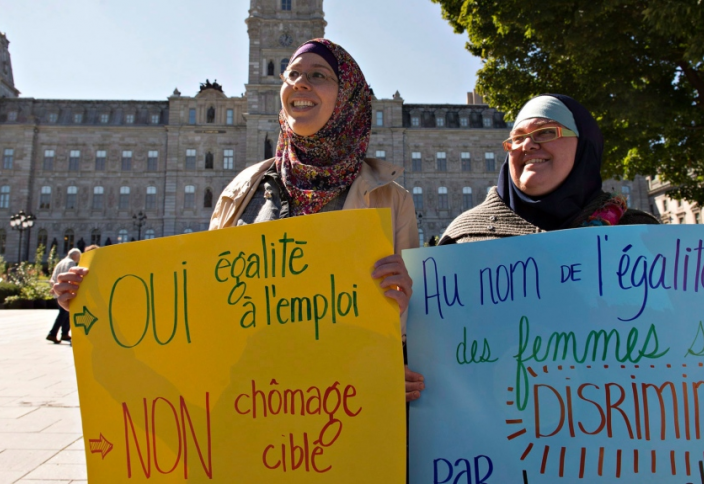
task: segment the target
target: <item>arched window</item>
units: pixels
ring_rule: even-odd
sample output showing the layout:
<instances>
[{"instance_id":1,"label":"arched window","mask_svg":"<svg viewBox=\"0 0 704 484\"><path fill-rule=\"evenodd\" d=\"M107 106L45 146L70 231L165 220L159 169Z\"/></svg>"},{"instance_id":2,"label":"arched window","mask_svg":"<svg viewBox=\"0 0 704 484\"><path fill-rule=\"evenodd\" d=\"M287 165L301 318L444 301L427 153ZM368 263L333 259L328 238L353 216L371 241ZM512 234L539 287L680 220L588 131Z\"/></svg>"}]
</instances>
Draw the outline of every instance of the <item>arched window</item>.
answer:
<instances>
[{"instance_id":1,"label":"arched window","mask_svg":"<svg viewBox=\"0 0 704 484\"><path fill-rule=\"evenodd\" d=\"M194 231L190 228L185 228L187 229L184 229L183 233L186 234L192 233Z\"/></svg>"},{"instance_id":2,"label":"arched window","mask_svg":"<svg viewBox=\"0 0 704 484\"><path fill-rule=\"evenodd\" d=\"M463 196L462 201L463 199L463 210L467 210L473 207L474 206L473 204L472 191L471 187L463 187L462 192Z\"/></svg>"},{"instance_id":3,"label":"arched window","mask_svg":"<svg viewBox=\"0 0 704 484\"><path fill-rule=\"evenodd\" d=\"M144 240L153 239L155 238L155 230L153 229L148 229L145 231Z\"/></svg>"},{"instance_id":4,"label":"arched window","mask_svg":"<svg viewBox=\"0 0 704 484\"><path fill-rule=\"evenodd\" d=\"M40 229L38 234L37 243L37 247L42 246L44 246L45 250L45 256L48 252L48 248L47 246L48 240L48 235L46 230L44 229Z\"/></svg>"},{"instance_id":5,"label":"arched window","mask_svg":"<svg viewBox=\"0 0 704 484\"><path fill-rule=\"evenodd\" d=\"M192 185L186 185L185 188L184 204L184 208L194 208L195 204L195 187Z\"/></svg>"},{"instance_id":6,"label":"arched window","mask_svg":"<svg viewBox=\"0 0 704 484\"><path fill-rule=\"evenodd\" d=\"M99 229L93 229L91 233L91 245L96 245L100 246L101 244L101 233Z\"/></svg>"},{"instance_id":7,"label":"arched window","mask_svg":"<svg viewBox=\"0 0 704 484\"><path fill-rule=\"evenodd\" d=\"M273 61L270 60L267 65L267 76L274 76L274 65Z\"/></svg>"},{"instance_id":8,"label":"arched window","mask_svg":"<svg viewBox=\"0 0 704 484\"><path fill-rule=\"evenodd\" d=\"M93 194L93 202L92 206L93 210L102 210L103 206L104 188L101 186L95 186Z\"/></svg>"},{"instance_id":9,"label":"arched window","mask_svg":"<svg viewBox=\"0 0 704 484\"><path fill-rule=\"evenodd\" d=\"M39 208L42 209L51 209L51 191L52 191L50 186L42 186L41 189Z\"/></svg>"},{"instance_id":10,"label":"arched window","mask_svg":"<svg viewBox=\"0 0 704 484\"><path fill-rule=\"evenodd\" d=\"M72 229L69 229L65 231L64 237L63 254L67 254L74 246L74 233Z\"/></svg>"},{"instance_id":11,"label":"arched window","mask_svg":"<svg viewBox=\"0 0 704 484\"><path fill-rule=\"evenodd\" d=\"M264 142L264 159L268 159L273 157L273 149L272 144L270 139L269 139L267 135Z\"/></svg>"},{"instance_id":12,"label":"arched window","mask_svg":"<svg viewBox=\"0 0 704 484\"><path fill-rule=\"evenodd\" d=\"M130 187L126 186L120 187L119 206L119 210L125 210L129 209L130 201Z\"/></svg>"},{"instance_id":13,"label":"arched window","mask_svg":"<svg viewBox=\"0 0 704 484\"><path fill-rule=\"evenodd\" d=\"M422 210L423 208L423 191L421 187L414 187L413 190L413 200L415 207L416 210Z\"/></svg>"},{"instance_id":14,"label":"arched window","mask_svg":"<svg viewBox=\"0 0 704 484\"><path fill-rule=\"evenodd\" d=\"M127 230L126 229L122 229L118 231L117 243L120 244L125 243L129 241L129 234Z\"/></svg>"},{"instance_id":15,"label":"arched window","mask_svg":"<svg viewBox=\"0 0 704 484\"><path fill-rule=\"evenodd\" d=\"M204 195L204 200L203 204L204 208L212 208L213 198L212 188L206 188Z\"/></svg>"},{"instance_id":16,"label":"arched window","mask_svg":"<svg viewBox=\"0 0 704 484\"><path fill-rule=\"evenodd\" d=\"M288 57L284 59L282 59L280 63L280 72L283 73L286 69L288 65L289 61Z\"/></svg>"},{"instance_id":17,"label":"arched window","mask_svg":"<svg viewBox=\"0 0 704 484\"><path fill-rule=\"evenodd\" d=\"M209 123L214 123L215 117L215 108L212 106L210 106L207 111L206 116L206 122Z\"/></svg>"},{"instance_id":18,"label":"arched window","mask_svg":"<svg viewBox=\"0 0 704 484\"><path fill-rule=\"evenodd\" d=\"M485 157L486 171L490 171L491 172L496 171L495 162L495 157L494 153L487 153L489 152L485 153Z\"/></svg>"},{"instance_id":19,"label":"arched window","mask_svg":"<svg viewBox=\"0 0 704 484\"><path fill-rule=\"evenodd\" d=\"M214 158L212 153L211 152L207 152L205 156L205 169L213 169L214 167Z\"/></svg>"},{"instance_id":20,"label":"arched window","mask_svg":"<svg viewBox=\"0 0 704 484\"><path fill-rule=\"evenodd\" d=\"M76 209L77 187L75 186L68 186L67 189L66 205L66 209Z\"/></svg>"},{"instance_id":21,"label":"arched window","mask_svg":"<svg viewBox=\"0 0 704 484\"><path fill-rule=\"evenodd\" d=\"M439 187L438 190L438 204L437 208L441 210L446 210L449 208L448 193L447 188L445 187Z\"/></svg>"}]
</instances>

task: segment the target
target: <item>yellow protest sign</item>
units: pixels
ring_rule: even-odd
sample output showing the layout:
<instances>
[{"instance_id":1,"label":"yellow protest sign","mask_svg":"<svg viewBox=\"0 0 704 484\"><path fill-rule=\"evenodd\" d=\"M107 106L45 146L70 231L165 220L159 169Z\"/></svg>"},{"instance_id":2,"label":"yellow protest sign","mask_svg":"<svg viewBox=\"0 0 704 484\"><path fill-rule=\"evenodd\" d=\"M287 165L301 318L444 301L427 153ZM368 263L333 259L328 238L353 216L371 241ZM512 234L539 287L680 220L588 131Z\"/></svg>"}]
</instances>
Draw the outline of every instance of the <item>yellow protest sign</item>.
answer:
<instances>
[{"instance_id":1,"label":"yellow protest sign","mask_svg":"<svg viewBox=\"0 0 704 484\"><path fill-rule=\"evenodd\" d=\"M152 482L293 483L405 483L405 418L403 368L398 308L371 277L375 261L393 253L389 210L356 210L317 215L102 248L86 254L80 264L91 268L71 306L74 349L90 483Z\"/></svg>"}]
</instances>

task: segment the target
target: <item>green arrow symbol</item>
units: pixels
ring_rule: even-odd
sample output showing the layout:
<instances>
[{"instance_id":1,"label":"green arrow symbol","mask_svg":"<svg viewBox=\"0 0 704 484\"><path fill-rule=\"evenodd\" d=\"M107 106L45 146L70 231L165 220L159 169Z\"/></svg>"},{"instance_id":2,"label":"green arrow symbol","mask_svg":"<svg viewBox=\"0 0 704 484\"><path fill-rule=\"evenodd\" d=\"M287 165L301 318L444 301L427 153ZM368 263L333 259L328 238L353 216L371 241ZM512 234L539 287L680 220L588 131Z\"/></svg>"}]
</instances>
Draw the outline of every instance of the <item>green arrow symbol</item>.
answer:
<instances>
[{"instance_id":1,"label":"green arrow symbol","mask_svg":"<svg viewBox=\"0 0 704 484\"><path fill-rule=\"evenodd\" d=\"M85 305L82 312L74 314L74 327L83 327L86 335L88 335L94 323L98 321L98 318L92 314Z\"/></svg>"}]
</instances>

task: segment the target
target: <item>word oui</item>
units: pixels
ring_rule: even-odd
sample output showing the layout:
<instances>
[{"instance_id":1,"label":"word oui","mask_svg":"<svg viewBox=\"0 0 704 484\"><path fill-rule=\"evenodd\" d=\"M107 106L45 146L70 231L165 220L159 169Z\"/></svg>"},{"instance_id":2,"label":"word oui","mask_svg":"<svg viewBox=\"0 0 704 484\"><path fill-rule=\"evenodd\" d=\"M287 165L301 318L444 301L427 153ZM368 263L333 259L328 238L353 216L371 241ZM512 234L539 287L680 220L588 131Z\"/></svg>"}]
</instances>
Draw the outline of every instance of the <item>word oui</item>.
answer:
<instances>
[{"instance_id":1,"label":"word oui","mask_svg":"<svg viewBox=\"0 0 704 484\"><path fill-rule=\"evenodd\" d=\"M346 385L342 391L338 388L341 384L337 381L328 387L323 389L311 385L307 390L287 388L280 390L276 380L272 379L269 384L269 391L257 389L256 380L251 380L251 393L241 393L235 398L234 405L235 411L241 415L249 415L254 419L280 415L320 416L327 415L327 421L318 434L317 439L312 441L307 432L304 432L299 445L294 433L289 433L279 445L279 450L275 444L268 444L262 452L262 463L269 470L279 469L284 472L297 470L302 468L307 472L325 473L332 469L332 465L322 468L316 459L323 456L325 450L334 444L342 433L343 422L335 416L340 411L352 419L361 413L362 407L351 409L351 399L357 396L357 389L352 385Z\"/></svg>"},{"instance_id":2,"label":"word oui","mask_svg":"<svg viewBox=\"0 0 704 484\"><path fill-rule=\"evenodd\" d=\"M158 297L160 307L173 311L173 322L170 333L166 339L161 338L157 329L157 301L155 288L154 273L149 273L149 284L140 276L133 274L128 274L118 278L113 284L110 295L109 304L109 323L113 338L118 345L124 348L134 348L143 341L151 325L155 342L160 345L166 345L174 339L177 331L179 320L179 311L181 307L186 341L191 344L191 339L188 318L188 310L187 269L183 267L180 284L178 271L173 271L173 298L169 300L167 291L164 298ZM125 341L125 336L119 337L118 333L122 334L122 331L116 331L116 327L120 326L116 313L118 308L121 316L126 319L125 324L128 328L140 320L141 315L144 319L144 328L141 335L136 341L131 342ZM140 286L144 291L144 315L138 314L141 293ZM125 308L130 309L128 317L124 314ZM179 293L183 294L179 304ZM130 286L137 286L136 290ZM183 265L187 264L184 260Z\"/></svg>"}]
</instances>

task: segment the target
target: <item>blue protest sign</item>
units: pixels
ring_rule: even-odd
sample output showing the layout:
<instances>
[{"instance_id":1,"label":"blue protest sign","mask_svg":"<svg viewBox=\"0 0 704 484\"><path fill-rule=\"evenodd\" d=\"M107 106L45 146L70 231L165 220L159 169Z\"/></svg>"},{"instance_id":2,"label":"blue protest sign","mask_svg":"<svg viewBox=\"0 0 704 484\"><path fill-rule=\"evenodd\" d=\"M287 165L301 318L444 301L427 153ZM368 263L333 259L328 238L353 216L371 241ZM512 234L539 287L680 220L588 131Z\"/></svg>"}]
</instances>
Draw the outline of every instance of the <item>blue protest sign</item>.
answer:
<instances>
[{"instance_id":1,"label":"blue protest sign","mask_svg":"<svg viewBox=\"0 0 704 484\"><path fill-rule=\"evenodd\" d=\"M632 226L588 228L443 247L404 251L404 257L415 286L408 319L409 368L424 375L426 388L420 399L410 405L410 484L553 483L684 483L704 481L704 325L704 226Z\"/></svg>"}]
</instances>

